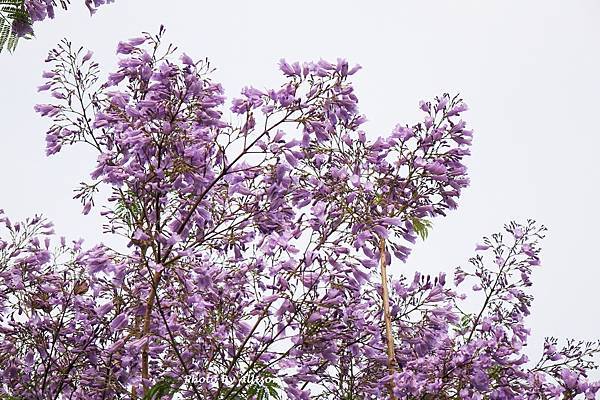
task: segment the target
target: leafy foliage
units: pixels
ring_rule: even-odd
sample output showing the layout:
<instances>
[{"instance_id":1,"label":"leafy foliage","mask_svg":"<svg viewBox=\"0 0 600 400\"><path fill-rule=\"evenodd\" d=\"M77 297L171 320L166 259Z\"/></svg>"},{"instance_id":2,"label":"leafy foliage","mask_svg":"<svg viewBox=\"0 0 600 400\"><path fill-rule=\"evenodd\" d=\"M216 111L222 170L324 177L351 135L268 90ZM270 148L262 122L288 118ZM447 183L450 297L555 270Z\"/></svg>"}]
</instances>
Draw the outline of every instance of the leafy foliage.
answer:
<instances>
[{"instance_id":1,"label":"leafy foliage","mask_svg":"<svg viewBox=\"0 0 600 400\"><path fill-rule=\"evenodd\" d=\"M256 400L266 400L273 399L280 400L281 398L278 392L279 387L274 381L270 381L263 384L253 384L249 389L247 393L247 398L256 398Z\"/></svg>"},{"instance_id":2,"label":"leafy foliage","mask_svg":"<svg viewBox=\"0 0 600 400\"><path fill-rule=\"evenodd\" d=\"M0 395L0 400L22 400L22 398L12 396L8 395Z\"/></svg>"},{"instance_id":3,"label":"leafy foliage","mask_svg":"<svg viewBox=\"0 0 600 400\"><path fill-rule=\"evenodd\" d=\"M244 396L236 396L236 399L241 400L251 399L262 400L281 400L280 392L281 386L276 381L276 377L272 374L265 370L261 374L260 378L248 386Z\"/></svg>"},{"instance_id":4,"label":"leafy foliage","mask_svg":"<svg viewBox=\"0 0 600 400\"><path fill-rule=\"evenodd\" d=\"M16 47L18 40L20 36L19 31L26 32L28 31L32 32L31 27L32 22L25 7L24 0L0 0L0 53L4 48L12 52ZM27 35L24 37L28 37L31 35Z\"/></svg>"},{"instance_id":5,"label":"leafy foliage","mask_svg":"<svg viewBox=\"0 0 600 400\"><path fill-rule=\"evenodd\" d=\"M166 396L170 398L170 397L176 393L178 385L176 380L171 377L166 377L160 380L149 389L144 396L142 400L157 400L161 399Z\"/></svg>"},{"instance_id":6,"label":"leafy foliage","mask_svg":"<svg viewBox=\"0 0 600 400\"><path fill-rule=\"evenodd\" d=\"M430 230L432 226L432 224L430 221L423 219L416 218L412 218L411 222L412 222L415 232L423 239L421 240L426 240L428 236Z\"/></svg>"}]
</instances>

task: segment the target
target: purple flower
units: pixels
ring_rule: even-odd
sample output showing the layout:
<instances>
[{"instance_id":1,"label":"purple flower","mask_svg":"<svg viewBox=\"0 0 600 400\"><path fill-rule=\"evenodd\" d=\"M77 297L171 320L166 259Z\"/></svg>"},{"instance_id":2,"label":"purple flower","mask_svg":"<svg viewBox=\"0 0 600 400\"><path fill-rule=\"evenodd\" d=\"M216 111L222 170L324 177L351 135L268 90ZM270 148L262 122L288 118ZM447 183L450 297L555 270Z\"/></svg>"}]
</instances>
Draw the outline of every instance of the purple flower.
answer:
<instances>
[{"instance_id":1,"label":"purple flower","mask_svg":"<svg viewBox=\"0 0 600 400\"><path fill-rule=\"evenodd\" d=\"M117 332L124 329L128 324L128 317L125 313L121 313L114 318L110 324L110 328L112 332Z\"/></svg>"},{"instance_id":2,"label":"purple flower","mask_svg":"<svg viewBox=\"0 0 600 400\"><path fill-rule=\"evenodd\" d=\"M59 113L60 112L60 108L53 105L47 104L39 104L34 107L35 111L39 113L43 116L47 116L52 117Z\"/></svg>"},{"instance_id":3,"label":"purple flower","mask_svg":"<svg viewBox=\"0 0 600 400\"><path fill-rule=\"evenodd\" d=\"M193 66L194 64L194 63L191 57L190 57L184 53L183 53L181 57L181 60L184 65Z\"/></svg>"}]
</instances>

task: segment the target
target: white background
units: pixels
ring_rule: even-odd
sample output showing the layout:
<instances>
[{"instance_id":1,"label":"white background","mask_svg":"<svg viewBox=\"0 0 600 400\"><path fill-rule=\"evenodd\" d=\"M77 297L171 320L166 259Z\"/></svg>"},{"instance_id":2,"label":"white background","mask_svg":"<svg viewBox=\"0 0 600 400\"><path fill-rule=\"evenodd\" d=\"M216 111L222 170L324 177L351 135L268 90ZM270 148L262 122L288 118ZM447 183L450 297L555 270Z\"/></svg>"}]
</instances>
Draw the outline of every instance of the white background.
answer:
<instances>
[{"instance_id":1,"label":"white background","mask_svg":"<svg viewBox=\"0 0 600 400\"><path fill-rule=\"evenodd\" d=\"M600 86L600 1L553 1L398 1L394 2L338 1L267 1L117 0L115 4L104 6L91 19L81 0L74 0L70 12L59 12L55 21L36 24L37 40L20 42L15 55L0 55L0 207L16 219L41 212L56 223L57 231L71 238L84 237L90 245L101 239L99 232L102 221L98 215L82 216L71 190L87 176L95 160L80 147L48 159L44 155L44 132L49 122L34 114L33 104L49 100L37 92L47 51L64 36L95 51L96 57L106 72L116 64L116 42L139 35L141 31L156 32L161 23L167 27L167 38L194 58L210 57L229 96L236 95L242 86L250 84L260 88L275 87L281 82L276 63L281 57L303 61L344 57L365 67L354 78L370 136L387 134L397 122L413 124L420 115L417 102L445 92L460 93L471 108L464 116L475 133L472 157L468 161L472 183L460 200L460 208L444 219L436 219L429 239L416 245L407 265L395 265L390 269L400 272L447 270L466 262L480 236L499 230L506 221L533 218L548 226L550 232L543 244L542 265L534 274L534 307L529 320L533 336L528 353L538 356L544 336L600 338L597 285L600 277L598 255L599 209L598 125Z\"/></svg>"}]
</instances>

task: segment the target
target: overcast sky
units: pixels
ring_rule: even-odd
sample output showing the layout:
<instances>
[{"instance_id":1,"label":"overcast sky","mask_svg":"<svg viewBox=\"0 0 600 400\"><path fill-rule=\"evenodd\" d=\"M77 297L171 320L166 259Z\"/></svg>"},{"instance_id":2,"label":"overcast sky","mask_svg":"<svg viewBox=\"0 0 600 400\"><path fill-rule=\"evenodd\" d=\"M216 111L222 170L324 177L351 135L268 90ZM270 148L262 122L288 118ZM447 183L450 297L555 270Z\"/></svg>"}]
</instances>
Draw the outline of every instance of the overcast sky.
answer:
<instances>
[{"instance_id":1,"label":"overcast sky","mask_svg":"<svg viewBox=\"0 0 600 400\"><path fill-rule=\"evenodd\" d=\"M72 238L85 237L89 245L101 239L99 215L82 216L71 190L87 176L94 161L81 147L48 159L44 155L44 132L49 123L35 115L33 105L48 99L37 92L47 51L64 36L93 50L105 73L116 64L116 43L145 31L156 32L161 23L168 29L166 38L194 58L209 57L228 95L236 95L242 86L273 87L281 82L276 63L281 58L303 61L343 57L364 67L354 80L371 137L388 133L397 122L413 124L420 116L417 102L445 92L461 94L471 108L464 116L475 133L472 157L468 161L472 183L462 196L459 209L444 219L436 219L429 239L416 245L407 265L395 265L390 269L401 272L448 270L467 261L480 237L499 230L506 221L533 218L550 228L543 246L542 267L534 273L534 307L529 321L532 328L531 355L539 353L544 335L588 339L600 338L598 232L600 226L598 153L600 142L597 119L600 102L600 2L596 0L492 1L399 1L380 3L361 1L259 1L121 0L101 8L91 19L81 0L74 0L70 12L59 12L55 21L36 24L37 40L20 42L15 55L0 55L0 183L0 207L15 219L41 212L55 222L58 231Z\"/></svg>"}]
</instances>

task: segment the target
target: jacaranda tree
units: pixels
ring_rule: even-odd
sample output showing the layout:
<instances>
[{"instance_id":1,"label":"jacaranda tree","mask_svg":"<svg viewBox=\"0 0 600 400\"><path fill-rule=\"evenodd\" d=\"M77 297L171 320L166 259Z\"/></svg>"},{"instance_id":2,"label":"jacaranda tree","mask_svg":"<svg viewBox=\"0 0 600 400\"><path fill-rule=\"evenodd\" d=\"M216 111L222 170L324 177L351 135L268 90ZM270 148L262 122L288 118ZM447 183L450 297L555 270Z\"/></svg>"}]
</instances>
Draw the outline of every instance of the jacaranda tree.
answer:
<instances>
[{"instance_id":1,"label":"jacaranda tree","mask_svg":"<svg viewBox=\"0 0 600 400\"><path fill-rule=\"evenodd\" d=\"M162 28L158 35L147 34L118 44L119 68L101 82L100 68L91 54L64 41L49 54L44 86L55 100L35 109L53 121L46 135L47 154L56 154L70 145L90 146L98 157L89 180L75 191L85 215L95 206L106 219L103 231L122 238L123 247L113 249L101 244L91 247L56 237L49 222L39 216L15 224L4 216L0 247L0 396L12 399L293 399L512 399L595 398L600 385L586 379L599 344L547 339L539 360L529 360L523 351L530 333L525 324L532 298L529 293L531 272L540 264L538 245L546 229L532 221L507 223L503 231L482 239L469 266L456 269L452 280L445 275L405 277L396 260L407 261L412 243L426 236L433 219L455 208L462 189L469 185L464 162L473 136L460 116L468 109L461 99L445 94L419 105L424 117L413 125L398 124L389 135L368 141L350 78L360 69L343 60L280 64L284 82L276 89L244 88L240 97L227 102L221 85L211 80L212 66L161 44Z\"/></svg>"}]
</instances>

